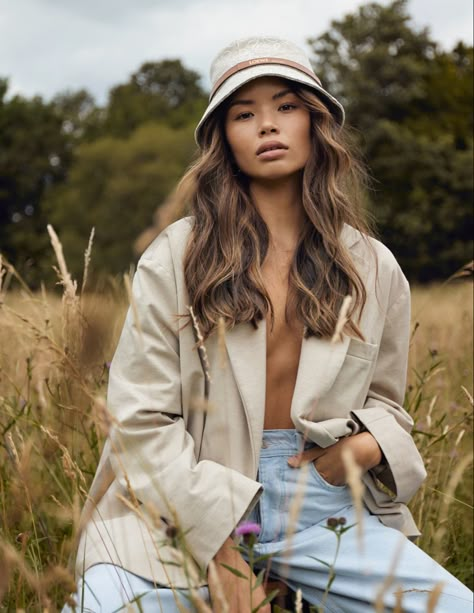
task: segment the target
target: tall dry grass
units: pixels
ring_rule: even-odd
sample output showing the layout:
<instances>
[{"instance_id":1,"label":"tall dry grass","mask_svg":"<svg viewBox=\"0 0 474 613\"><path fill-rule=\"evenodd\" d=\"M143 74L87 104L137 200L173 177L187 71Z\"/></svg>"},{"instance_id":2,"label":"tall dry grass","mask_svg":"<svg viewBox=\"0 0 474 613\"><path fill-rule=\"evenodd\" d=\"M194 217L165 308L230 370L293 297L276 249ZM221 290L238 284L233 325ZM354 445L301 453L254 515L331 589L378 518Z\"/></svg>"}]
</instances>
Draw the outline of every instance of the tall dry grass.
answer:
<instances>
[{"instance_id":1,"label":"tall dry grass","mask_svg":"<svg viewBox=\"0 0 474 613\"><path fill-rule=\"evenodd\" d=\"M64 290L62 294L49 291L33 293L16 279L13 269L5 267L0 292L0 512L0 600L5 610L54 611L61 607L74 585L68 566L80 510L95 470L108 424L104 406L109 364L119 335L127 304L126 284L116 282L103 294L80 294L60 262L59 275ZM414 289L413 294L413 328L407 405L416 422L415 436L428 468L429 479L411 504L423 533L420 545L468 585L472 582L472 321L472 284L452 282L446 285Z\"/></svg>"}]
</instances>

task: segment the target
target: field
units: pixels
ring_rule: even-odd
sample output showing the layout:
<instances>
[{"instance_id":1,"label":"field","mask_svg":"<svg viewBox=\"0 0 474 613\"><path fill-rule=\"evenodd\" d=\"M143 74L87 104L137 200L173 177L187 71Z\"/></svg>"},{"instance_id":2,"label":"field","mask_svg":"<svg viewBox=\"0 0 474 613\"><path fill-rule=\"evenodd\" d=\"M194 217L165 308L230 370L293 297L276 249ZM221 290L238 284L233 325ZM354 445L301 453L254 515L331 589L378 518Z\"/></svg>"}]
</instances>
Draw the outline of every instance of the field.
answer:
<instances>
[{"instance_id":1,"label":"field","mask_svg":"<svg viewBox=\"0 0 474 613\"><path fill-rule=\"evenodd\" d=\"M68 566L80 510L96 467L108 425L105 401L108 367L125 313L128 282L113 281L103 293L78 295L70 279L63 274L64 295L50 291L31 293L10 272L3 277L4 290L0 295L0 430L1 434L0 477L0 599L4 610L56 611L74 586ZM427 465L429 478L410 505L423 534L419 544L464 582L472 587L472 478L472 283L457 280L440 286L413 289L413 331L406 405L415 420L415 438Z\"/></svg>"}]
</instances>

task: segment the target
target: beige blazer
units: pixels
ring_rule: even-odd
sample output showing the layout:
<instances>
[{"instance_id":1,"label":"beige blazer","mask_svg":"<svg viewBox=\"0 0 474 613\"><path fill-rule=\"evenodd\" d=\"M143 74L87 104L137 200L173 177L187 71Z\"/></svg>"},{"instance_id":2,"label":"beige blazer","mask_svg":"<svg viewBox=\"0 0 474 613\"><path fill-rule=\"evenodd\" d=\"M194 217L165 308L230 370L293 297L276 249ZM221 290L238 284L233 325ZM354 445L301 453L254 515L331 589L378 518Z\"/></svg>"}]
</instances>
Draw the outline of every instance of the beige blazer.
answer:
<instances>
[{"instance_id":1,"label":"beige blazer","mask_svg":"<svg viewBox=\"0 0 474 613\"><path fill-rule=\"evenodd\" d=\"M183 255L193 218L185 218L168 227L153 243L140 260L133 284L135 310L129 310L110 371L108 403L113 423L84 511L76 567L78 575L95 563L111 562L164 585L187 586L190 579L198 584L205 582L205 569L226 538L253 507L263 490L256 480L265 406L266 328L262 321L256 330L251 324L241 324L226 333L224 344L213 334L206 343L208 365L196 349L193 328L175 315L187 313L188 299L183 276ZM385 463L364 475L366 507L385 523L413 536L419 534L406 505L426 476L422 461L410 435L412 420L401 406L405 388L409 334L410 298L408 284L392 254L379 242L370 238L371 250L358 232L346 225L341 236L366 284L368 296L361 323L366 342L347 336L338 344L312 337L303 340L291 412L294 427L323 448L363 429L370 431L383 451ZM194 562L183 562L165 526L179 523ZM208 410L202 410L207 395Z\"/></svg>"}]
</instances>

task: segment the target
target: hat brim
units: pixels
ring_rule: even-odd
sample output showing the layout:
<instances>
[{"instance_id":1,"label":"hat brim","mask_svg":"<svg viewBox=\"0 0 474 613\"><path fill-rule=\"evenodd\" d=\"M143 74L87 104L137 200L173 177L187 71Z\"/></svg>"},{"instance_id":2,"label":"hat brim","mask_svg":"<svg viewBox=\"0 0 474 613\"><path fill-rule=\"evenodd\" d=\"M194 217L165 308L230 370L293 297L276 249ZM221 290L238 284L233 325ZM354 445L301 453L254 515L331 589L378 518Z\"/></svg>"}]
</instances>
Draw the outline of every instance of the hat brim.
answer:
<instances>
[{"instance_id":1,"label":"hat brim","mask_svg":"<svg viewBox=\"0 0 474 613\"><path fill-rule=\"evenodd\" d=\"M206 121L216 108L226 99L243 85L255 79L265 76L272 76L284 78L304 85L314 90L318 96L326 105L339 125L343 126L345 118L344 108L340 103L315 81L309 76L295 68L279 64L265 64L263 65L257 65L242 69L231 76L221 85L214 95L197 126L195 130L195 139L197 144L201 146L202 127Z\"/></svg>"}]
</instances>

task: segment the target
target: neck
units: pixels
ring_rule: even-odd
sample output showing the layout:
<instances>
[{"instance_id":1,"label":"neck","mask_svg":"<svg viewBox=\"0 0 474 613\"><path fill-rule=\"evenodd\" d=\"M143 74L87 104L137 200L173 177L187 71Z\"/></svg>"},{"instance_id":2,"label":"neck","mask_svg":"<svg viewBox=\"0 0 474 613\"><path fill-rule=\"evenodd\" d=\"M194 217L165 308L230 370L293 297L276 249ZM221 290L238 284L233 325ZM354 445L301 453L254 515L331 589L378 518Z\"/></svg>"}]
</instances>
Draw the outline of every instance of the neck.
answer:
<instances>
[{"instance_id":1,"label":"neck","mask_svg":"<svg viewBox=\"0 0 474 613\"><path fill-rule=\"evenodd\" d=\"M269 230L271 244L276 250L287 251L293 251L297 244L303 224L304 218L301 189L301 177L289 177L279 180L252 182L250 186L250 193L253 201Z\"/></svg>"}]
</instances>

